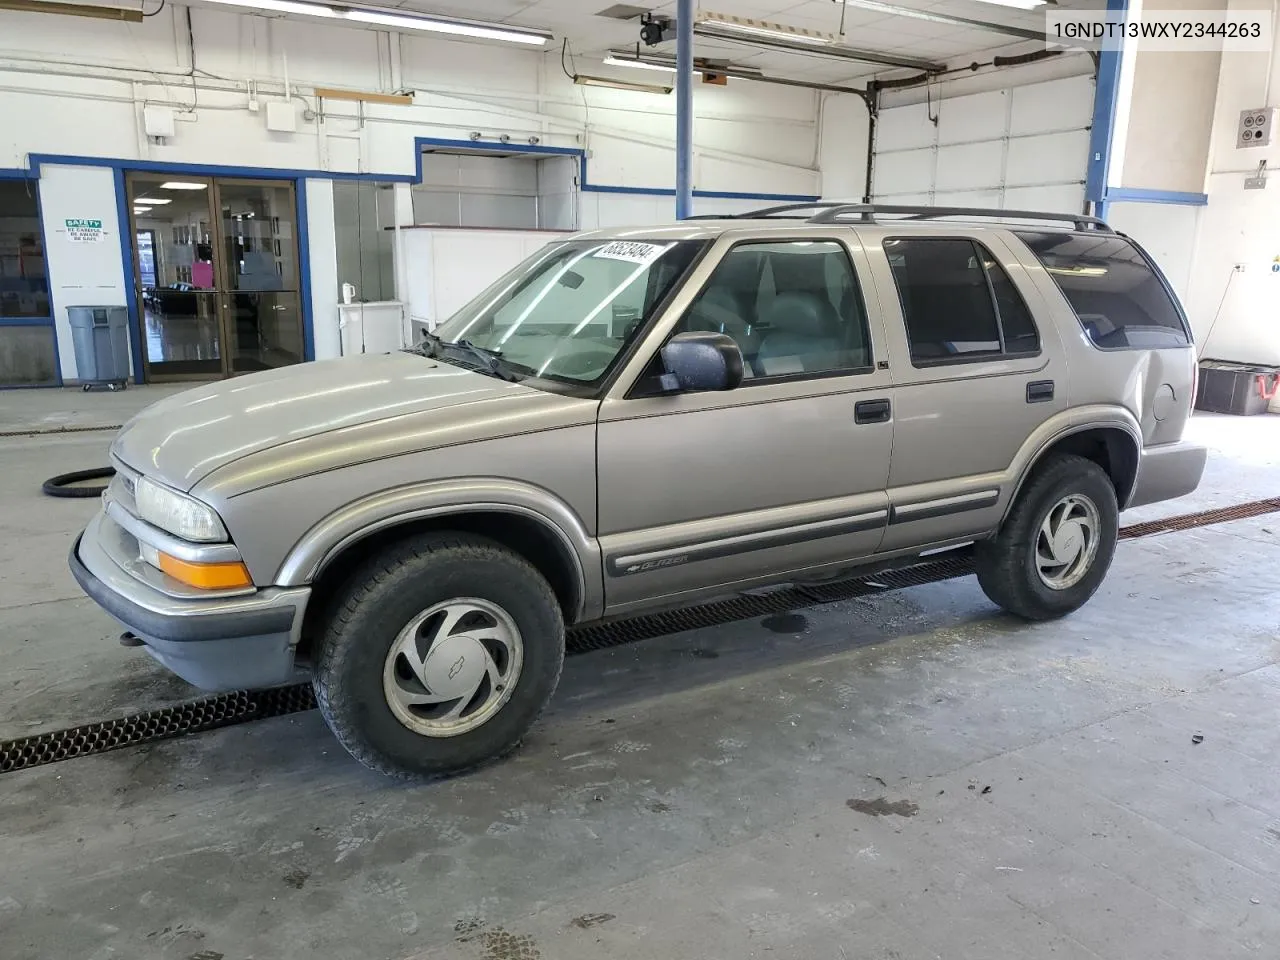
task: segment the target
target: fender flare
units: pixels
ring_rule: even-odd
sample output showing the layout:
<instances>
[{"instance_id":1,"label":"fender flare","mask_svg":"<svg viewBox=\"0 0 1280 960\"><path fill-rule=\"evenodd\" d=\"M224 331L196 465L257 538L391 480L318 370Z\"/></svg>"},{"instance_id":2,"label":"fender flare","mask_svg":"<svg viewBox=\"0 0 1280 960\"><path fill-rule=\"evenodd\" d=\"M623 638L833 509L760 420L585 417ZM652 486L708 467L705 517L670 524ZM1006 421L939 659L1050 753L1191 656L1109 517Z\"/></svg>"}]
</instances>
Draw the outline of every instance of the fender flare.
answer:
<instances>
[{"instance_id":1,"label":"fender flare","mask_svg":"<svg viewBox=\"0 0 1280 960\"><path fill-rule=\"evenodd\" d=\"M578 514L568 505L543 488L500 478L466 478L419 483L385 490L353 502L335 511L313 525L290 549L273 580L279 586L301 586L311 583L332 561L353 544L377 532L414 520L477 512L515 514L537 522L558 540L571 560L578 586L579 618L601 604L601 585L588 579L587 570L599 570L599 548Z\"/></svg>"},{"instance_id":2,"label":"fender flare","mask_svg":"<svg viewBox=\"0 0 1280 960\"><path fill-rule=\"evenodd\" d=\"M1140 465L1143 445L1141 429L1135 416L1124 407L1105 405L1089 405L1069 409L1047 420L1028 437L1015 459L1010 472L1016 479L1009 487L1010 492L1003 506L1000 521L1002 525L1035 466L1054 445L1067 437L1095 429L1113 429L1125 433L1134 444L1135 462ZM1136 486L1136 471L1134 481L1130 488L1129 497ZM1120 503L1120 509L1124 510L1125 504Z\"/></svg>"}]
</instances>

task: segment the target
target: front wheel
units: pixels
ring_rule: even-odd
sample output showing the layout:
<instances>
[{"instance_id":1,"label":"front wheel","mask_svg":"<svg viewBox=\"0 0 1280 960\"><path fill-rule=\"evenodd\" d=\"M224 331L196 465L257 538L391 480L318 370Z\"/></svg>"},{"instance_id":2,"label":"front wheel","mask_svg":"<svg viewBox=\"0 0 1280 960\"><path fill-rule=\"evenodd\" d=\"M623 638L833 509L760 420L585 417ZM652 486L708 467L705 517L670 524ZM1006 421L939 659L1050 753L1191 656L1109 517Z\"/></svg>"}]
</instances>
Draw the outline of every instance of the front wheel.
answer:
<instances>
[{"instance_id":1,"label":"front wheel","mask_svg":"<svg viewBox=\"0 0 1280 960\"><path fill-rule=\"evenodd\" d=\"M394 777L409 778L458 773L513 751L539 715L557 685L564 657L564 625L557 599L544 578L524 559L486 538L433 533L392 546L354 575L329 619L317 656L314 685L321 713L341 744L364 765Z\"/></svg>"},{"instance_id":2,"label":"front wheel","mask_svg":"<svg viewBox=\"0 0 1280 960\"><path fill-rule=\"evenodd\" d=\"M980 585L989 599L1008 611L1029 620L1049 620L1069 614L1089 600L1101 584L1112 561L1118 534L1118 508L1115 490L1108 475L1095 463L1077 455L1055 455L1039 466L1018 497L998 535L976 546L975 565Z\"/></svg>"}]
</instances>

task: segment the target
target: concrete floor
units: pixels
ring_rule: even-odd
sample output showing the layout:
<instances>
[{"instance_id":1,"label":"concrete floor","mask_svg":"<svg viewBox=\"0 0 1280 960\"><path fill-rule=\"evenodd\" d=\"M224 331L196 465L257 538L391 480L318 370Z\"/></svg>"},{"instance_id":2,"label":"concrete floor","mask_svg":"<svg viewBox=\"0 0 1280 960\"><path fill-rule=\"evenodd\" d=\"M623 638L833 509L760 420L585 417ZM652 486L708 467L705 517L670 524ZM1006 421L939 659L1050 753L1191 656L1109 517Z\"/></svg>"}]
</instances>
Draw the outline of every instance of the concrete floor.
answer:
<instances>
[{"instance_id":1,"label":"concrete floor","mask_svg":"<svg viewBox=\"0 0 1280 960\"><path fill-rule=\"evenodd\" d=\"M842 960L1275 957L1280 935L1280 796L1275 784L1280 684L1280 515L1122 543L1106 586L1083 611L1059 623L1029 626L995 612L971 578L673 636L571 658L551 711L513 759L470 776L424 787L390 784L351 762L310 712L0 777L0 957L195 960L470 958L476 960L793 956ZM115 626L78 594L64 567L65 550L94 505L40 497L40 479L102 462L109 432L0 439L0 528L11 546L0 555L0 739L189 698L192 692L139 655L114 645ZM1124 515L1127 522L1275 495L1280 418L1196 417L1190 432L1215 447L1204 488L1183 500ZM29 425L45 414L0 407L0 421Z\"/></svg>"}]
</instances>

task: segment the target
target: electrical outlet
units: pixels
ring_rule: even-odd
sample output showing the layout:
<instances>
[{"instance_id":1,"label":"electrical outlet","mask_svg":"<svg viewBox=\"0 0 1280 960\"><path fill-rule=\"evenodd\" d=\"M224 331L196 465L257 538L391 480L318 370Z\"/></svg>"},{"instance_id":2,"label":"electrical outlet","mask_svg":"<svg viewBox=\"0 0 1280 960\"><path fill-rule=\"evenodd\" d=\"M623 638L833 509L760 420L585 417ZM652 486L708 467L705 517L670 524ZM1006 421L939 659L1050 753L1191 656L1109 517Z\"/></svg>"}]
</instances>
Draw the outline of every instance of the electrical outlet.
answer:
<instances>
[{"instance_id":1,"label":"electrical outlet","mask_svg":"<svg viewBox=\"0 0 1280 960\"><path fill-rule=\"evenodd\" d=\"M1234 271L1243 273L1246 269L1246 263L1235 263L1234 266Z\"/></svg>"},{"instance_id":2,"label":"electrical outlet","mask_svg":"<svg viewBox=\"0 0 1280 960\"><path fill-rule=\"evenodd\" d=\"M1240 111L1236 147L1243 148L1269 146L1272 141L1276 120L1277 110L1273 107L1263 107Z\"/></svg>"}]
</instances>

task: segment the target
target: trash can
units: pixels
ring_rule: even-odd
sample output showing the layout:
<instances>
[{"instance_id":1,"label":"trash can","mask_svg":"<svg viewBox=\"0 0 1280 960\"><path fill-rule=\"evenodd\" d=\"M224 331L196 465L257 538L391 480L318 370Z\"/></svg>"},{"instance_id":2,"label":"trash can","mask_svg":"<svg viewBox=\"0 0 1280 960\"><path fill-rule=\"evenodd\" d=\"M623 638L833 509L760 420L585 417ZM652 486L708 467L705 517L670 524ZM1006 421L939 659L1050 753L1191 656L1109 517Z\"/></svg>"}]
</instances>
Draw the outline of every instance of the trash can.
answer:
<instances>
[{"instance_id":1,"label":"trash can","mask_svg":"<svg viewBox=\"0 0 1280 960\"><path fill-rule=\"evenodd\" d=\"M70 306L68 312L72 334L78 379L86 391L95 386L105 386L111 390L123 389L127 386L131 365L128 336L128 309L124 306Z\"/></svg>"}]
</instances>

